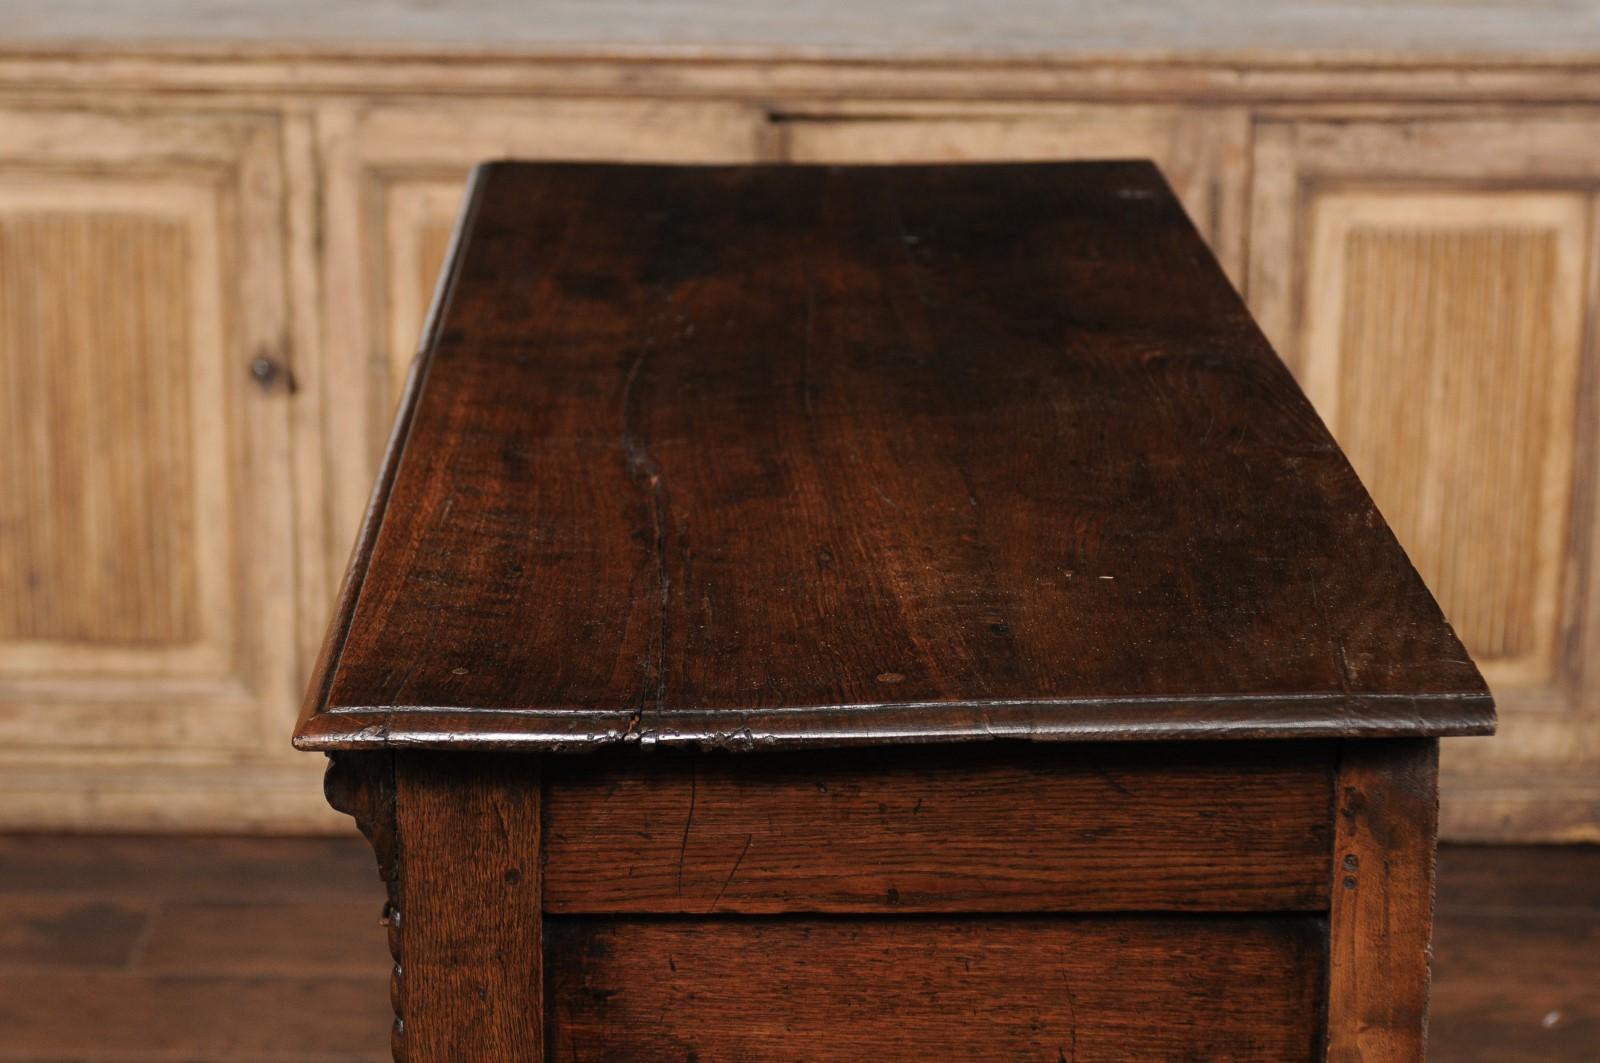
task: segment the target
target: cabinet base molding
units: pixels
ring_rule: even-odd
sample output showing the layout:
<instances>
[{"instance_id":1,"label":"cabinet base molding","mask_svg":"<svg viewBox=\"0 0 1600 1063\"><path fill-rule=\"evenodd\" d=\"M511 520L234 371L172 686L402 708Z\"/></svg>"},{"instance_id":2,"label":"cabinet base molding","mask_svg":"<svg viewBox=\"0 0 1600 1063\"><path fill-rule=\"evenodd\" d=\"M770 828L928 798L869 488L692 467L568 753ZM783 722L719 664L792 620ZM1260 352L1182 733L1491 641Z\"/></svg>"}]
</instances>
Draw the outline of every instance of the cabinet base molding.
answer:
<instances>
[{"instance_id":1,"label":"cabinet base molding","mask_svg":"<svg viewBox=\"0 0 1600 1063\"><path fill-rule=\"evenodd\" d=\"M46 764L34 761L0 764L0 831L191 832L347 834L349 821L328 808L321 789L322 766L317 763L176 765L156 762L123 763L65 762Z\"/></svg>"}]
</instances>

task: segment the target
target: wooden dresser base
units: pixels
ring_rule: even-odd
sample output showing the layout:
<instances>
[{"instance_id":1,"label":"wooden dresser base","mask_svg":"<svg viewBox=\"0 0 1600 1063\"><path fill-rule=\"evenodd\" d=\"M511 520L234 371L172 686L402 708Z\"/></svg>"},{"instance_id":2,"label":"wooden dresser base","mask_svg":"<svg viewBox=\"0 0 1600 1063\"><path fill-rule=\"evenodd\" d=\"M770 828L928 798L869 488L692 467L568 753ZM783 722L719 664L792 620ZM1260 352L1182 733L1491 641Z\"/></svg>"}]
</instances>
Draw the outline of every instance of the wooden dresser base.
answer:
<instances>
[{"instance_id":1,"label":"wooden dresser base","mask_svg":"<svg viewBox=\"0 0 1600 1063\"><path fill-rule=\"evenodd\" d=\"M606 760L425 752L332 754L327 794L372 839L388 889L397 1060L873 1060L924 1059L1421 1061L1424 1040L1436 817L1436 739L1374 742L1142 744L929 748L809 757L685 755Z\"/></svg>"},{"instance_id":2,"label":"wooden dresser base","mask_svg":"<svg viewBox=\"0 0 1600 1063\"><path fill-rule=\"evenodd\" d=\"M476 169L384 468L293 740L340 758L329 794L365 822L391 886L398 1053L408 1059L730 1063L927 1060L1420 1062L1424 1045L1438 738L1492 733L1494 701L1478 671L1312 406L1262 336L1156 167L1140 162L862 167L486 163Z\"/></svg>"}]
</instances>

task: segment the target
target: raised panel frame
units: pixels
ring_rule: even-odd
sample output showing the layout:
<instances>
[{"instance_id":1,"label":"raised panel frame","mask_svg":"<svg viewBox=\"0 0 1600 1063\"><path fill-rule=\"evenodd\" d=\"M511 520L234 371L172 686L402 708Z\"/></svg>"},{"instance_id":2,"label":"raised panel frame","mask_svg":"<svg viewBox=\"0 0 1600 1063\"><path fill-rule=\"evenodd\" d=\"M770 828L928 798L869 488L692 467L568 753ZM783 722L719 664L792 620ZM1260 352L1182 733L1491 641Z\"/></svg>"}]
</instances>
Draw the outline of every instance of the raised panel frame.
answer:
<instances>
[{"instance_id":1,"label":"raised panel frame","mask_svg":"<svg viewBox=\"0 0 1600 1063\"><path fill-rule=\"evenodd\" d=\"M1418 233L1474 230L1550 234L1559 264L1545 303L1553 336L1540 382L1550 398L1534 419L1547 451L1538 488L1540 526L1535 559L1539 587L1529 606L1545 658L1482 662L1501 709L1497 737L1444 743L1442 836L1449 839L1592 840L1600 837L1600 642L1600 526L1595 509L1600 452L1600 357L1596 350L1597 265L1600 253L1600 112L1562 109L1493 117L1452 111L1395 109L1334 117L1325 109L1301 116L1281 111L1260 119L1255 130L1247 297L1258 320L1338 435L1339 326L1330 317L1343 308L1344 238L1362 228ZM1385 514L1398 529L1406 525L1405 514Z\"/></svg>"}]
</instances>

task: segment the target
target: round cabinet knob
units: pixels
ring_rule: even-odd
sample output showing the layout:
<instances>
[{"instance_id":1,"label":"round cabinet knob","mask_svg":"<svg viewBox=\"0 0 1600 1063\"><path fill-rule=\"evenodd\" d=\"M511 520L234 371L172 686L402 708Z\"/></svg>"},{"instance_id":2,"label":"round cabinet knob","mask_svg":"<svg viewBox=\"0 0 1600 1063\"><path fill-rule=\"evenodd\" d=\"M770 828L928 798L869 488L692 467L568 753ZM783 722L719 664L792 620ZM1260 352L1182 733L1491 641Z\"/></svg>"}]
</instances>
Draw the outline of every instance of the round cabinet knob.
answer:
<instances>
[{"instance_id":1,"label":"round cabinet knob","mask_svg":"<svg viewBox=\"0 0 1600 1063\"><path fill-rule=\"evenodd\" d=\"M296 390L293 374L276 360L264 354L259 354L249 363L249 373L262 391L269 392L281 385L291 394Z\"/></svg>"}]
</instances>

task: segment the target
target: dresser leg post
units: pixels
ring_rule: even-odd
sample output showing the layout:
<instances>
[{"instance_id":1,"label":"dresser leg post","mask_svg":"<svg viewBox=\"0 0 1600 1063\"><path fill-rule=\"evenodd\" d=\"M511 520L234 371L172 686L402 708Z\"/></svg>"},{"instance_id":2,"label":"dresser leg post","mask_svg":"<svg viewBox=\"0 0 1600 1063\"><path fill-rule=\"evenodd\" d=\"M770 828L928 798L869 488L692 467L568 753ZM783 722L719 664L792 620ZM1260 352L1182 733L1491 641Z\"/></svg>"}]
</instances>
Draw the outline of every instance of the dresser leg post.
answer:
<instances>
[{"instance_id":1,"label":"dresser leg post","mask_svg":"<svg viewBox=\"0 0 1600 1063\"><path fill-rule=\"evenodd\" d=\"M1327 1063L1422 1063L1425 1048L1438 809L1438 743L1436 738L1343 742L1335 794L1335 840L1329 932Z\"/></svg>"},{"instance_id":2,"label":"dresser leg post","mask_svg":"<svg viewBox=\"0 0 1600 1063\"><path fill-rule=\"evenodd\" d=\"M394 757L399 889L403 904L394 992L402 1018L397 1025L396 1058L412 1063L487 1060L539 1063L544 1059L544 994L540 866L540 785L537 759L479 754L398 754Z\"/></svg>"}]
</instances>

